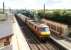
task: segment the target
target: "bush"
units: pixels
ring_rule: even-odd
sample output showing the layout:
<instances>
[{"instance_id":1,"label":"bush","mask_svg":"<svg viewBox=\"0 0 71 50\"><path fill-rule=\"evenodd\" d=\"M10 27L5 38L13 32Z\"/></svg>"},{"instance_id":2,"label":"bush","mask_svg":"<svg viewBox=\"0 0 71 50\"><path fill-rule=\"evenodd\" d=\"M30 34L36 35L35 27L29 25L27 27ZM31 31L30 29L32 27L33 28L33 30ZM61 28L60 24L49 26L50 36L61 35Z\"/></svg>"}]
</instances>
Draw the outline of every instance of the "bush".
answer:
<instances>
[{"instance_id":1,"label":"bush","mask_svg":"<svg viewBox=\"0 0 71 50\"><path fill-rule=\"evenodd\" d=\"M52 20L63 23L70 25L71 25L71 13L69 11L69 13L64 10L64 11L55 10L52 14L49 14L48 12L47 16L44 17L47 19Z\"/></svg>"}]
</instances>

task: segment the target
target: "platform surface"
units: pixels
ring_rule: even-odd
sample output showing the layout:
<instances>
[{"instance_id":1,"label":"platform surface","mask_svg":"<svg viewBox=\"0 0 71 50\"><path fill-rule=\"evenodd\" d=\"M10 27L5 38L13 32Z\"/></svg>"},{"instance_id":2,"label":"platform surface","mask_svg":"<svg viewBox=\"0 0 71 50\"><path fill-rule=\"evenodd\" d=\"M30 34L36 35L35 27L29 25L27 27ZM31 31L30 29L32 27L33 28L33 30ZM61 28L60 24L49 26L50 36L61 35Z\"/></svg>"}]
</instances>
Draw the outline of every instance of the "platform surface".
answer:
<instances>
[{"instance_id":1,"label":"platform surface","mask_svg":"<svg viewBox=\"0 0 71 50\"><path fill-rule=\"evenodd\" d=\"M23 34L15 18L14 19L13 28L13 32L14 34L11 41L11 45L13 45L12 50L30 50L30 48L29 47Z\"/></svg>"},{"instance_id":2,"label":"platform surface","mask_svg":"<svg viewBox=\"0 0 71 50\"><path fill-rule=\"evenodd\" d=\"M0 21L0 40L2 38L10 35L13 34L12 31L12 25L11 18L7 16L5 16L6 20L4 21ZM0 14L0 16L1 16L1 15ZM6 19L6 17L7 17L7 18Z\"/></svg>"}]
</instances>

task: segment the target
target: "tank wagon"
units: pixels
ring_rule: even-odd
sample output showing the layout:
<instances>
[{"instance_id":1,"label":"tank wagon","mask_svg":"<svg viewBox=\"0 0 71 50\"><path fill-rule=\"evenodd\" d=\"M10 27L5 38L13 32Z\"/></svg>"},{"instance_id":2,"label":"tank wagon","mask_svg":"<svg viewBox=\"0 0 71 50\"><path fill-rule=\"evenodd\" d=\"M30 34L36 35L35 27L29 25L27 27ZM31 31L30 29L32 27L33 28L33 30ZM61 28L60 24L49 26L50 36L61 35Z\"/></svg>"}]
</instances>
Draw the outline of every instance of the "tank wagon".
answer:
<instances>
[{"instance_id":1,"label":"tank wagon","mask_svg":"<svg viewBox=\"0 0 71 50\"><path fill-rule=\"evenodd\" d=\"M68 29L68 25L63 24L52 21L44 19L41 20L41 21L49 26L52 36L53 34L57 36L58 37L64 37L68 35L69 33Z\"/></svg>"},{"instance_id":2,"label":"tank wagon","mask_svg":"<svg viewBox=\"0 0 71 50\"><path fill-rule=\"evenodd\" d=\"M42 23L38 23L38 22L33 20L28 17L25 16L21 14L18 14L18 17L27 24L28 27L35 33L37 37L42 39L47 38L50 36L50 31L48 26Z\"/></svg>"}]
</instances>

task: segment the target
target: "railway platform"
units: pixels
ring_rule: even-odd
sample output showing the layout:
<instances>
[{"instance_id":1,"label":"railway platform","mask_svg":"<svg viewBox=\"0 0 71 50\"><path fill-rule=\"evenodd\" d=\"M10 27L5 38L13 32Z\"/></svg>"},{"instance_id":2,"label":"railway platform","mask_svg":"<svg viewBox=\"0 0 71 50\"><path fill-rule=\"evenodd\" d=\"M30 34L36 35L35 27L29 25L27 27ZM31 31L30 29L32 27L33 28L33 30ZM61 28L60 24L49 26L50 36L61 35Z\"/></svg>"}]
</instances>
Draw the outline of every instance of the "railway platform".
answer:
<instances>
[{"instance_id":1,"label":"railway platform","mask_svg":"<svg viewBox=\"0 0 71 50\"><path fill-rule=\"evenodd\" d=\"M0 50L30 50L30 49L26 41L26 39L23 34L16 20L14 15L13 14L9 14L5 15L6 14L0 14Z\"/></svg>"},{"instance_id":2,"label":"railway platform","mask_svg":"<svg viewBox=\"0 0 71 50\"><path fill-rule=\"evenodd\" d=\"M13 28L13 32L14 34L11 41L11 42L12 47L13 45L12 50L30 50L29 46L28 45L24 36L16 20L14 16L13 18L14 19Z\"/></svg>"},{"instance_id":3,"label":"railway platform","mask_svg":"<svg viewBox=\"0 0 71 50\"><path fill-rule=\"evenodd\" d=\"M0 14L0 39L4 39L3 38L13 34L12 31L12 22L10 16L9 18L7 14L7 17L6 14Z\"/></svg>"},{"instance_id":4,"label":"railway platform","mask_svg":"<svg viewBox=\"0 0 71 50\"><path fill-rule=\"evenodd\" d=\"M66 39L57 39L56 37L50 36L50 38L63 47L67 50L71 50L71 42Z\"/></svg>"}]
</instances>

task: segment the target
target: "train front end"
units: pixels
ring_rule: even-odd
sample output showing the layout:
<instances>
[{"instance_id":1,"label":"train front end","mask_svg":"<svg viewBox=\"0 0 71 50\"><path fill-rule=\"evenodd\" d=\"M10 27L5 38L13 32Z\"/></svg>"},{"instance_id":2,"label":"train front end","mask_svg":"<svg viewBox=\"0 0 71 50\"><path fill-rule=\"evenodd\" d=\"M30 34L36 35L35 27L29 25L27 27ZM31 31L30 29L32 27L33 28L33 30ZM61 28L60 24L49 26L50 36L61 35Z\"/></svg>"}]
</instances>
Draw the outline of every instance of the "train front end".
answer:
<instances>
[{"instance_id":1,"label":"train front end","mask_svg":"<svg viewBox=\"0 0 71 50\"><path fill-rule=\"evenodd\" d=\"M50 31L48 26L46 25L41 25L40 29L39 27L40 35L41 38L46 38L50 36Z\"/></svg>"}]
</instances>

